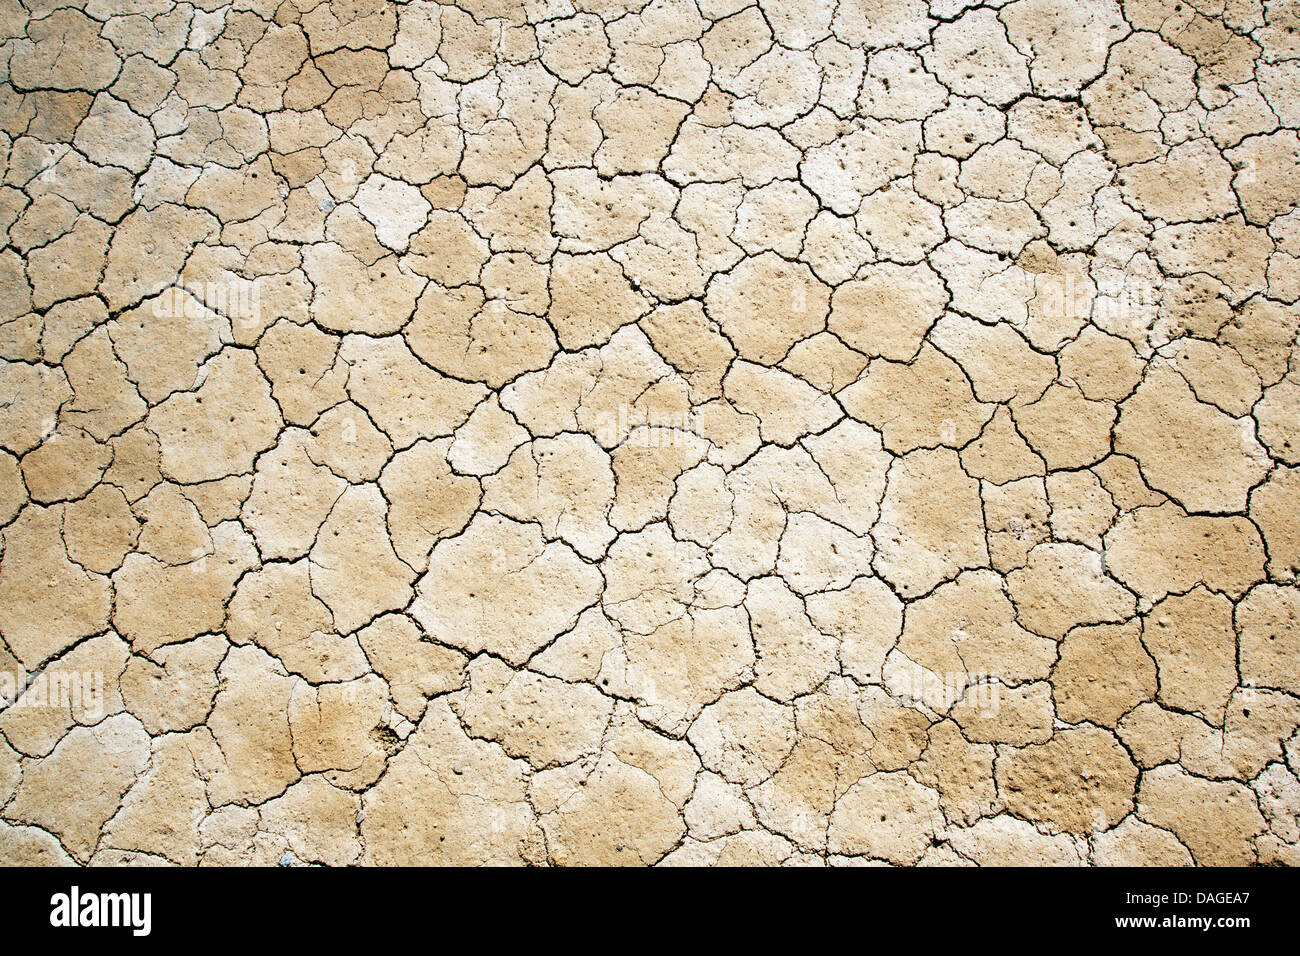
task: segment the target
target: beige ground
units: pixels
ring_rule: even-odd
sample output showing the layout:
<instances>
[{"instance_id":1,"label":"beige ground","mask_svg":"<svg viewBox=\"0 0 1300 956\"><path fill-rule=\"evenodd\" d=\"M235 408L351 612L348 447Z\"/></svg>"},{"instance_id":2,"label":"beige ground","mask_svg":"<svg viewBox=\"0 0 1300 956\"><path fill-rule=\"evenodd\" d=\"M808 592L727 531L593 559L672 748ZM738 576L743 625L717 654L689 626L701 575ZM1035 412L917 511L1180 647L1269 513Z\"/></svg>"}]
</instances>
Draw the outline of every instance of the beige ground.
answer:
<instances>
[{"instance_id":1,"label":"beige ground","mask_svg":"<svg viewBox=\"0 0 1300 956\"><path fill-rule=\"evenodd\" d=\"M0 448L0 862L97 863L1300 863L1300 307L1300 9L1293 0L1012 0L464 0L460 3L284 0L0 0Z\"/></svg>"}]
</instances>

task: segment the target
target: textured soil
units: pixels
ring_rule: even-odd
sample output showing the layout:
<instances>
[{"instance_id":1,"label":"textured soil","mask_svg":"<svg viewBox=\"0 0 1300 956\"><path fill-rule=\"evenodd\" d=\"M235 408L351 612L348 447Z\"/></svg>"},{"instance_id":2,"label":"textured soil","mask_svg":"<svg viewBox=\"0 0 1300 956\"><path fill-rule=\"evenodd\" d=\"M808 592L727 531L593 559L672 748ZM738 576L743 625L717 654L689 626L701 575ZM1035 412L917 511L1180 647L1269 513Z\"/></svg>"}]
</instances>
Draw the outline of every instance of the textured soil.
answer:
<instances>
[{"instance_id":1,"label":"textured soil","mask_svg":"<svg viewBox=\"0 0 1300 956\"><path fill-rule=\"evenodd\" d=\"M393 3L376 0L0 0L0 864L1300 864L1300 5L1282 0L475 0Z\"/></svg>"}]
</instances>

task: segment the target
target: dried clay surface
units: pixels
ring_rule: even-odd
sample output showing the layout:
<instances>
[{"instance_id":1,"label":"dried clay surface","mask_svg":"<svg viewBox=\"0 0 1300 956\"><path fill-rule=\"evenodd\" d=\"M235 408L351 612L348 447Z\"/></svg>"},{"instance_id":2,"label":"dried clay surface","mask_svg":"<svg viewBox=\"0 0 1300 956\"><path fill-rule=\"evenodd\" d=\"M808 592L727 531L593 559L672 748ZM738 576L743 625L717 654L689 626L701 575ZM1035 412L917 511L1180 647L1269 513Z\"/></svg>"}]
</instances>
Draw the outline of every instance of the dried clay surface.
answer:
<instances>
[{"instance_id":1,"label":"dried clay surface","mask_svg":"<svg viewBox=\"0 0 1300 956\"><path fill-rule=\"evenodd\" d=\"M1300 864L1300 136L1300 6L1290 0L412 0L0 0L0 862L64 864L1051 864Z\"/></svg>"}]
</instances>

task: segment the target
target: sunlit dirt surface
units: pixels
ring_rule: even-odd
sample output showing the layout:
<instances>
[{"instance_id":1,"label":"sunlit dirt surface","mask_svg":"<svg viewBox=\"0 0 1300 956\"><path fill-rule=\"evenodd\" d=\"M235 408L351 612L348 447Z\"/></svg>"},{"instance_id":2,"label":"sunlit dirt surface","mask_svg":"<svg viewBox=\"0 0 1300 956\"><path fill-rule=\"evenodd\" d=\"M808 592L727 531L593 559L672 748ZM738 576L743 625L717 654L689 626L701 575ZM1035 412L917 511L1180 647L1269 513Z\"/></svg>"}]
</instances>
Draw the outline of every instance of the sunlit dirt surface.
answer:
<instances>
[{"instance_id":1,"label":"sunlit dirt surface","mask_svg":"<svg viewBox=\"0 0 1300 956\"><path fill-rule=\"evenodd\" d=\"M0 862L108 864L1224 864L1300 862L1300 375L1296 347L1300 290L1300 10L1294 2L1016 0L977 6L958 0L469 0L459 3L0 0L0 699Z\"/></svg>"}]
</instances>

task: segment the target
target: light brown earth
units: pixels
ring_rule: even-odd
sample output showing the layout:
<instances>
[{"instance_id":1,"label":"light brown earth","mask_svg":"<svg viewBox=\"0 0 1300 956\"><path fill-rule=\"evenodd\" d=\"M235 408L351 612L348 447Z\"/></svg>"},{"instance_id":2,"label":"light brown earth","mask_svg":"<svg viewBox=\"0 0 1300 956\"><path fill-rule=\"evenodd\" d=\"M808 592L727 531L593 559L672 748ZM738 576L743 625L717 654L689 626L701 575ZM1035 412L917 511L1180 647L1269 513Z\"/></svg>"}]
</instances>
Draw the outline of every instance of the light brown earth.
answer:
<instances>
[{"instance_id":1,"label":"light brown earth","mask_svg":"<svg viewBox=\"0 0 1300 956\"><path fill-rule=\"evenodd\" d=\"M288 0L0 0L0 673L0 862L104 864L1300 864L1300 7L1290 0L462 0L458 3Z\"/></svg>"}]
</instances>

